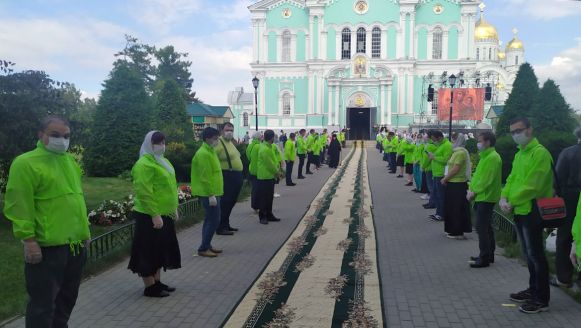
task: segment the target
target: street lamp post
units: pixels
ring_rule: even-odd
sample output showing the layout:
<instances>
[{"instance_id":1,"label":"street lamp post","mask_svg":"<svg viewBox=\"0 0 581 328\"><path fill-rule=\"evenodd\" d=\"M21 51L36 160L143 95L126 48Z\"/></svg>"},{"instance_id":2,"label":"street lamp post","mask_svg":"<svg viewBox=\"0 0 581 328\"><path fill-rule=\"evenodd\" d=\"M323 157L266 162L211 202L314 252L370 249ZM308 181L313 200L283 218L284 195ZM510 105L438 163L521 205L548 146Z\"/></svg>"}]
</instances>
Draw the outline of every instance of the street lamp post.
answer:
<instances>
[{"instance_id":1,"label":"street lamp post","mask_svg":"<svg viewBox=\"0 0 581 328\"><path fill-rule=\"evenodd\" d=\"M455 85L456 79L456 77L453 73L449 78L449 84L451 88L450 110L449 113L449 139L451 142L452 134L452 124L453 104L453 89Z\"/></svg>"},{"instance_id":2,"label":"street lamp post","mask_svg":"<svg viewBox=\"0 0 581 328\"><path fill-rule=\"evenodd\" d=\"M258 131L258 116L257 95L257 91L259 84L259 80L256 76L252 79L252 83L255 90L255 130Z\"/></svg>"}]
</instances>

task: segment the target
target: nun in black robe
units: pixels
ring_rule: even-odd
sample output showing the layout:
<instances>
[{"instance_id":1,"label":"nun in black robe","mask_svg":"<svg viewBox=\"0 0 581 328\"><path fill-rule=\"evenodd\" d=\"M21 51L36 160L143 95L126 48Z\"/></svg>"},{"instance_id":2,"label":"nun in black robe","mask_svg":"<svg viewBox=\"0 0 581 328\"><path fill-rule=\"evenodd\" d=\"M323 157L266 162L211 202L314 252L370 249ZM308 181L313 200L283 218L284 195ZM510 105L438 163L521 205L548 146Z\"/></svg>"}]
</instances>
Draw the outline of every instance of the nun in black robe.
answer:
<instances>
[{"instance_id":1,"label":"nun in black robe","mask_svg":"<svg viewBox=\"0 0 581 328\"><path fill-rule=\"evenodd\" d=\"M336 134L333 134L332 137L328 150L329 162L329 167L332 168L337 168L339 164L339 160L341 155L341 145L338 140Z\"/></svg>"}]
</instances>

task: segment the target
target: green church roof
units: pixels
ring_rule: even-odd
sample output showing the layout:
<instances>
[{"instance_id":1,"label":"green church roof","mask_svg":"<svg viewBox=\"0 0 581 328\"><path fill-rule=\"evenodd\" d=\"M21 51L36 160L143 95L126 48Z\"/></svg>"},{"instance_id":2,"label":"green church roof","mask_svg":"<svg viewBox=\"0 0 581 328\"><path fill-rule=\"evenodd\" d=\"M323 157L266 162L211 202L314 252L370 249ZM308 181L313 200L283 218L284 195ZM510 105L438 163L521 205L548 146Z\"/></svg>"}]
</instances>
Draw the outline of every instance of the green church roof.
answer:
<instances>
[{"instance_id":1,"label":"green church roof","mask_svg":"<svg viewBox=\"0 0 581 328\"><path fill-rule=\"evenodd\" d=\"M214 106L202 103L192 103L187 106L187 112L189 116L202 117L224 117L229 108L228 106Z\"/></svg>"}]
</instances>

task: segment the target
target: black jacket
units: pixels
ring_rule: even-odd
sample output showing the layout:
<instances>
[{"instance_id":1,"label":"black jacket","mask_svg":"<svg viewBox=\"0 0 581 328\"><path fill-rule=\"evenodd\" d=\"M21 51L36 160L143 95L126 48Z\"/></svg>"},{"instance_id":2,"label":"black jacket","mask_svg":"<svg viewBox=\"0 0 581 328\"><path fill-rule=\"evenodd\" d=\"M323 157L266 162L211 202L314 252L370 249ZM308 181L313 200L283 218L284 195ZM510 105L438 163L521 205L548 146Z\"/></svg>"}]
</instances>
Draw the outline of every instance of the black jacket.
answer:
<instances>
[{"instance_id":1,"label":"black jacket","mask_svg":"<svg viewBox=\"0 0 581 328\"><path fill-rule=\"evenodd\" d=\"M560 154L556 166L556 171L560 190L562 194L579 194L581 191L581 143L564 149Z\"/></svg>"}]
</instances>

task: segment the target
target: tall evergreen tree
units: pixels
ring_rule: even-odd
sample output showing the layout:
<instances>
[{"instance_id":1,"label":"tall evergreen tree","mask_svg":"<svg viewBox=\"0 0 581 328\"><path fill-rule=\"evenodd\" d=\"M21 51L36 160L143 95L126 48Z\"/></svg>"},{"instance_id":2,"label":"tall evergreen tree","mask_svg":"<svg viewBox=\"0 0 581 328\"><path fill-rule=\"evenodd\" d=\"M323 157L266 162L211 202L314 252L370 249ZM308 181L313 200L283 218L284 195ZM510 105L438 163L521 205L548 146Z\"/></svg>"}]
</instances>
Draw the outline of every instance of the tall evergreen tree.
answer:
<instances>
[{"instance_id":1,"label":"tall evergreen tree","mask_svg":"<svg viewBox=\"0 0 581 328\"><path fill-rule=\"evenodd\" d=\"M184 95L190 94L193 81L191 77L190 67L193 62L184 59L188 57L188 53L180 53L175 51L174 47L170 45L155 51L155 57L159 63L156 70L156 76L158 80L164 80L173 79L184 91Z\"/></svg>"},{"instance_id":2,"label":"tall evergreen tree","mask_svg":"<svg viewBox=\"0 0 581 328\"><path fill-rule=\"evenodd\" d=\"M549 79L544 84L539 93L536 101L533 107L533 116L535 124L535 129L538 133L549 132L564 132L571 133L576 126L576 123L573 115L573 111L561 93L558 85L553 80Z\"/></svg>"},{"instance_id":3,"label":"tall evergreen tree","mask_svg":"<svg viewBox=\"0 0 581 328\"><path fill-rule=\"evenodd\" d=\"M512 90L505 104L503 112L499 119L499 120L496 130L498 135L501 136L508 134L510 121L515 118L520 116L531 117L533 114L533 105L539 92L538 80L531 65L528 63L523 63L520 67L513 85Z\"/></svg>"},{"instance_id":4,"label":"tall evergreen tree","mask_svg":"<svg viewBox=\"0 0 581 328\"><path fill-rule=\"evenodd\" d=\"M183 141L191 136L192 127L187 115L186 108L187 104L185 99L183 90L177 82L172 79L159 81L159 90L156 95L156 99L155 114L156 128L162 131L166 134L168 141Z\"/></svg>"},{"instance_id":5,"label":"tall evergreen tree","mask_svg":"<svg viewBox=\"0 0 581 328\"><path fill-rule=\"evenodd\" d=\"M125 61L117 61L114 66L109 79L105 81L103 90L96 111L92 128L92 139L84 158L87 170L91 176L116 176L131 168L134 163L138 158L140 146L145 135L149 131L152 114L150 101L144 85L144 81L140 73L133 68Z\"/></svg>"}]
</instances>

